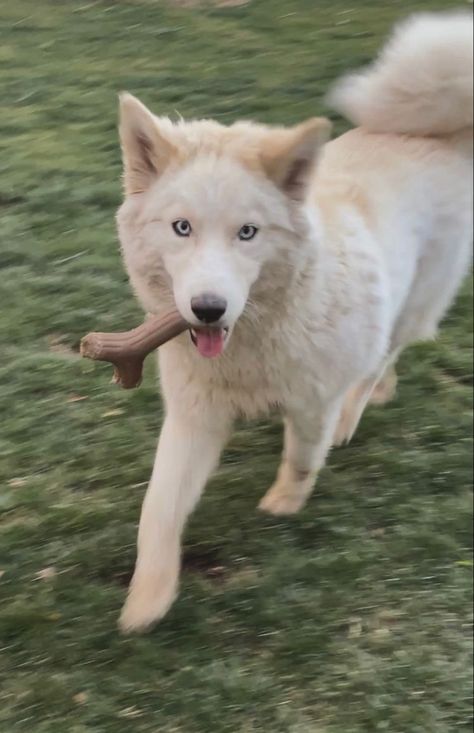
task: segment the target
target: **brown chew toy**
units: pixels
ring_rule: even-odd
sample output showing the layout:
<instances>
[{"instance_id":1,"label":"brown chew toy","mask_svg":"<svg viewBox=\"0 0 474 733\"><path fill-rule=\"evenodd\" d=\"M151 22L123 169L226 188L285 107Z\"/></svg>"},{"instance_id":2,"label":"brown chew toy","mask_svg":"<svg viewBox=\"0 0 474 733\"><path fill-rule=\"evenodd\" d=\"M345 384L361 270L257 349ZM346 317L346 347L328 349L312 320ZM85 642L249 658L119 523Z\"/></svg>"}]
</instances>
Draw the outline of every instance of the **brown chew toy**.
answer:
<instances>
[{"instance_id":1,"label":"brown chew toy","mask_svg":"<svg viewBox=\"0 0 474 733\"><path fill-rule=\"evenodd\" d=\"M152 316L136 328L126 332L112 333L104 333L96 332L88 334L81 341L80 350L81 356L92 359L111 362L114 367L114 382L126 389L130 389L139 385L142 378L143 362L147 355L160 346L186 330L189 326L176 309L161 316Z\"/></svg>"}]
</instances>

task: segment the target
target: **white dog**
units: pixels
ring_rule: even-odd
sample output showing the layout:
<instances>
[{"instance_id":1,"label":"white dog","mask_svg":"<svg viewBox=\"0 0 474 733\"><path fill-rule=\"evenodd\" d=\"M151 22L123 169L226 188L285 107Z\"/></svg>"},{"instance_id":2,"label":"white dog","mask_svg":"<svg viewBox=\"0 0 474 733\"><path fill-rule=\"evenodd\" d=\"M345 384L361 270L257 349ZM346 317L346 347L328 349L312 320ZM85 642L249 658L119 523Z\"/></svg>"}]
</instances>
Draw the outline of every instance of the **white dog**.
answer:
<instances>
[{"instance_id":1,"label":"white dog","mask_svg":"<svg viewBox=\"0 0 474 733\"><path fill-rule=\"evenodd\" d=\"M125 264L139 299L148 313L161 313L176 304L191 329L160 349L159 360L166 415L140 522L136 568L121 619L122 630L143 630L166 613L177 593L182 529L218 460L236 415L252 416L277 406L285 417L285 448L276 480L262 500L259 508L274 514L293 514L305 503L332 444L350 439L369 400L386 401L395 388L395 357L411 342L432 337L469 267L472 223L472 19L471 15L419 15L400 26L374 66L340 82L332 96L333 104L359 126L323 147L331 125L318 117L291 128L274 128L241 121L228 128L210 120L177 123L153 116L134 96L122 95L120 131L124 162L125 200L117 216Z\"/></svg>"}]
</instances>

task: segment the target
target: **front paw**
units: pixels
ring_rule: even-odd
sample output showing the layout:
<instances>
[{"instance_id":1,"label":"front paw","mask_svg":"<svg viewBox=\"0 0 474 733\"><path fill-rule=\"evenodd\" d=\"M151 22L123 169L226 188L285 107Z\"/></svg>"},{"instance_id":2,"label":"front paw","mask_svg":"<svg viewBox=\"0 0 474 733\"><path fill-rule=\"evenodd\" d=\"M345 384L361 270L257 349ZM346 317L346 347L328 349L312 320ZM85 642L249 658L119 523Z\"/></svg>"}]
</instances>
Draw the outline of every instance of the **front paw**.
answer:
<instances>
[{"instance_id":1,"label":"front paw","mask_svg":"<svg viewBox=\"0 0 474 733\"><path fill-rule=\"evenodd\" d=\"M142 632L147 630L155 623L165 616L177 595L178 581L177 574L164 573L159 575L145 575L139 578L133 577L129 590L128 596L121 613L119 621L119 628L124 633Z\"/></svg>"}]
</instances>

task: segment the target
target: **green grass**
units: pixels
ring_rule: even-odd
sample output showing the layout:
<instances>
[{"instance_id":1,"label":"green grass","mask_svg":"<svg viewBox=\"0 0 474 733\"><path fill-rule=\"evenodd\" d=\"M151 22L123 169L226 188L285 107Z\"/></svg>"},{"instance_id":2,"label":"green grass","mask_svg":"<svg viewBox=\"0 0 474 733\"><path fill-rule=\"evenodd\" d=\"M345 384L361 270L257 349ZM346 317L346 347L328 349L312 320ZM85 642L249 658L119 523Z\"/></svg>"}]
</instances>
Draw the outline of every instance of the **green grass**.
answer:
<instances>
[{"instance_id":1,"label":"green grass","mask_svg":"<svg viewBox=\"0 0 474 733\"><path fill-rule=\"evenodd\" d=\"M294 122L325 111L323 96L334 76L369 59L394 20L411 11L455 4L433 1L256 0L238 8L180 8L164 1L92 2L69 0L16 0L0 4L0 119L0 415L0 732L46 733L451 733L471 730L471 473L472 292L467 285L443 325L438 341L413 348L401 358L399 396L389 407L369 409L351 446L334 451L306 510L291 520L260 516L254 508L276 471L281 437L278 422L266 421L240 427L186 533L181 596L166 620L147 636L124 638L116 632L116 620L133 564L137 519L162 417L151 363L142 388L129 394L109 385L110 370L79 360L77 342L89 330L132 326L140 316L121 266L114 228L114 212L120 200L120 158L116 132L116 92L127 88L159 112L216 117L224 122L248 115L269 122Z\"/></svg>"}]
</instances>

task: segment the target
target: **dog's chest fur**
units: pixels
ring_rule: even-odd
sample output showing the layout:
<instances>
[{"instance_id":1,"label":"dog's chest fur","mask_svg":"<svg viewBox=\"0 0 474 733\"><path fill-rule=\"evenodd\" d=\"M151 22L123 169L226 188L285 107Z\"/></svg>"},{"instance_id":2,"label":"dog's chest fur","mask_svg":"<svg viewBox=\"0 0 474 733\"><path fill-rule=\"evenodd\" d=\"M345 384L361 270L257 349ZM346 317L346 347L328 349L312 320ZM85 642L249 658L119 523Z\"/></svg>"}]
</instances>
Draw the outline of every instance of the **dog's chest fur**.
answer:
<instances>
[{"instance_id":1,"label":"dog's chest fur","mask_svg":"<svg viewBox=\"0 0 474 733\"><path fill-rule=\"evenodd\" d=\"M286 293L275 318L267 310L253 321L244 316L234 330L228 347L222 356L212 360L204 359L198 354L186 332L160 349L159 359L164 394L179 394L183 403L189 400L189 410L199 402L228 410L234 415L254 417L277 407L284 409L291 404L304 408L343 391L358 375L370 369L369 361L379 362L385 348L388 330L379 316L384 304L379 294L381 285L376 277L372 287L367 286L365 271L361 270L360 279L345 260L335 262L333 271L327 269L324 278L312 277L295 283ZM375 264L371 263L368 268L372 273L376 272Z\"/></svg>"}]
</instances>

